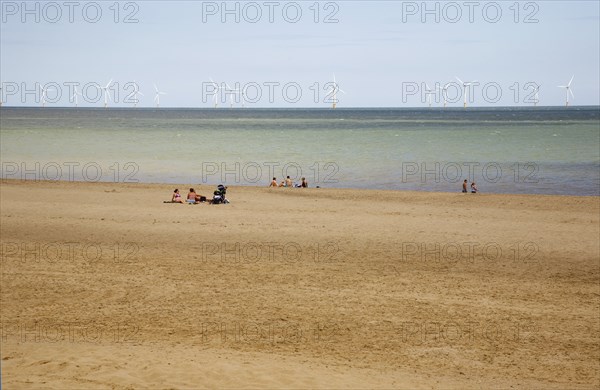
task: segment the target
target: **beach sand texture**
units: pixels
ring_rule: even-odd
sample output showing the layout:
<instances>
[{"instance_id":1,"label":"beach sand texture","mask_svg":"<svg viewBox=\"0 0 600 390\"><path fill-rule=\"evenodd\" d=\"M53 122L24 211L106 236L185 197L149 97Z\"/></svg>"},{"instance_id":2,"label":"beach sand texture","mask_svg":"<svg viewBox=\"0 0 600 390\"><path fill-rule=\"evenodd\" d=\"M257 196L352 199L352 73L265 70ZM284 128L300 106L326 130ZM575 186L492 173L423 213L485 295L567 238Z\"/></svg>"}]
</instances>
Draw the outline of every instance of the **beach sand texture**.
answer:
<instances>
[{"instance_id":1,"label":"beach sand texture","mask_svg":"<svg viewBox=\"0 0 600 390\"><path fill-rule=\"evenodd\" d=\"M5 389L188 388L515 388L596 389L600 384L600 203L598 197L404 192L366 190L229 187L230 205L190 205L164 204L173 191L172 185L5 181L0 186L2 262L1 287L2 345L2 384ZM198 194L209 195L215 188L195 185ZM188 187L179 186L184 197Z\"/></svg>"}]
</instances>

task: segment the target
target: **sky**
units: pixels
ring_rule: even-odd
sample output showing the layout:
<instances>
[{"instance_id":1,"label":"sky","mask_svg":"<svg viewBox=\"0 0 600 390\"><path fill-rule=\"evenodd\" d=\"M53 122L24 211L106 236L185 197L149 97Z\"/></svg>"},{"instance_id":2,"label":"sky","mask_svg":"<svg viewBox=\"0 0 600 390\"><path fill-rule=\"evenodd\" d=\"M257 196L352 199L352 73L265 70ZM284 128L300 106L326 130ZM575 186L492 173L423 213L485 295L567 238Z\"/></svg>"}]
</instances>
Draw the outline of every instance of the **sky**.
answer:
<instances>
[{"instance_id":1,"label":"sky","mask_svg":"<svg viewBox=\"0 0 600 390\"><path fill-rule=\"evenodd\" d=\"M570 105L600 105L600 6L598 1L472 1L440 2L404 1L95 1L22 2L1 0L0 5L0 65L1 97L4 106L75 106L94 107L122 107L203 107L251 107L328 108L336 101L337 107L415 107L440 106L462 107L466 96L468 107L534 106L565 106L567 89L556 87L571 82ZM473 84L465 87L456 77Z\"/></svg>"}]
</instances>

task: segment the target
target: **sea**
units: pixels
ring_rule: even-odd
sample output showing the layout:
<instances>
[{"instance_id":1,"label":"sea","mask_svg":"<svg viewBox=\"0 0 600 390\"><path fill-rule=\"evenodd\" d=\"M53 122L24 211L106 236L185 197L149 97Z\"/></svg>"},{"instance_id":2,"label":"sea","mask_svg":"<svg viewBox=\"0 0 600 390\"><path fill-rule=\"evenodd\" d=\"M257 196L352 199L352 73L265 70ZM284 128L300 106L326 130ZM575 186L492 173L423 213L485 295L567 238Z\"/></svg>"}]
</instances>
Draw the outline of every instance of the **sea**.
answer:
<instances>
[{"instance_id":1,"label":"sea","mask_svg":"<svg viewBox=\"0 0 600 390\"><path fill-rule=\"evenodd\" d=\"M122 182L129 183L171 183L175 188L199 185L266 186L275 178L278 183L288 176L297 184L304 176L310 187L460 192L464 180L475 182L480 193L544 194L600 196L600 107L574 107L482 108L384 108L292 109L220 108L216 109L134 108L0 108L0 148L3 179Z\"/></svg>"}]
</instances>

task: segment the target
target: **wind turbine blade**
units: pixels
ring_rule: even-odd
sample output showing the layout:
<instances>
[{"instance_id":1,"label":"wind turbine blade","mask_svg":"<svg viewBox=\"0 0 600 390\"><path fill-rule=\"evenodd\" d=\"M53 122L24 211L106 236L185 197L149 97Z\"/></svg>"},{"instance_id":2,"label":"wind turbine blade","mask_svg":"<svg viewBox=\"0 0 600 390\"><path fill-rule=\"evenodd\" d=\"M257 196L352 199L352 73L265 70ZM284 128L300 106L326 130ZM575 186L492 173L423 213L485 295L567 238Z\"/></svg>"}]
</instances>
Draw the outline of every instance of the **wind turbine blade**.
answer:
<instances>
[{"instance_id":1,"label":"wind turbine blade","mask_svg":"<svg viewBox=\"0 0 600 390\"><path fill-rule=\"evenodd\" d=\"M573 98L574 98L574 93L573 95L572 89L569 88L568 90Z\"/></svg>"},{"instance_id":2,"label":"wind turbine blade","mask_svg":"<svg viewBox=\"0 0 600 390\"><path fill-rule=\"evenodd\" d=\"M574 74L567 85L570 86L574 78Z\"/></svg>"},{"instance_id":3,"label":"wind turbine blade","mask_svg":"<svg viewBox=\"0 0 600 390\"><path fill-rule=\"evenodd\" d=\"M104 88L108 88L112 82L112 79L110 79L110 80Z\"/></svg>"},{"instance_id":4,"label":"wind turbine blade","mask_svg":"<svg viewBox=\"0 0 600 390\"><path fill-rule=\"evenodd\" d=\"M464 83L461 79L456 76L455 77L461 84L465 84Z\"/></svg>"},{"instance_id":5,"label":"wind turbine blade","mask_svg":"<svg viewBox=\"0 0 600 390\"><path fill-rule=\"evenodd\" d=\"M158 94L159 91L156 85L157 84L153 84L155 90Z\"/></svg>"}]
</instances>

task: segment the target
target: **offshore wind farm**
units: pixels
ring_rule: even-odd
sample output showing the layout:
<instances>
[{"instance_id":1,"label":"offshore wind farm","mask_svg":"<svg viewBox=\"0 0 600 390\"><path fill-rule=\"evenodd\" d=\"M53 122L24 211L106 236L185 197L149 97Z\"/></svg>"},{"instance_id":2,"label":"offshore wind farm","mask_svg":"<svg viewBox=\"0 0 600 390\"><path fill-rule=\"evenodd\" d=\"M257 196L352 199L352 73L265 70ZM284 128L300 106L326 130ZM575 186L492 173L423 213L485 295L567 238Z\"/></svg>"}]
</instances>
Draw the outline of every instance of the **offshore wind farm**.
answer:
<instances>
[{"instance_id":1,"label":"offshore wind farm","mask_svg":"<svg viewBox=\"0 0 600 390\"><path fill-rule=\"evenodd\" d=\"M334 73L330 81L316 82L304 86L297 82L255 82L225 81L217 82L211 77L199 82L200 95L195 98L193 103L188 103L182 106L165 106L172 108L238 107L247 108L265 108L274 106L284 108L327 108L335 109L339 106L350 108L362 108L347 105L346 90L341 88ZM462 103L462 108L475 107L516 107L546 105L543 93L540 99L540 83L533 81L517 82L507 86L503 86L494 81L479 82L478 80L463 81L456 75L452 81L434 81L432 88L427 81L418 82L412 81L393 86L394 90L400 91L400 98L382 107L399 108L438 107L459 107L458 103ZM31 91L26 83L5 82L0 89L2 104L15 107L23 106L15 103L20 98L27 106L56 107L79 106L81 100L84 107L98 107L103 101L103 107L108 109L109 103L114 107L161 107L160 96L168 94L158 89L156 83L152 83L152 93L138 81L122 82L111 79L106 85L94 82L83 83L77 82L60 83L51 82L47 83L33 82ZM565 107L571 106L574 98L573 86L574 74L566 85L557 85L565 91ZM141 91L145 89L148 96L154 96L151 103L143 102L141 97L147 96ZM497 96L508 95L514 99L501 103ZM353 91L355 95L368 96L363 91ZM177 95L186 93L180 90Z\"/></svg>"}]
</instances>

